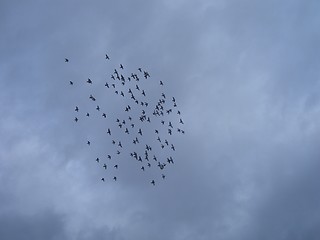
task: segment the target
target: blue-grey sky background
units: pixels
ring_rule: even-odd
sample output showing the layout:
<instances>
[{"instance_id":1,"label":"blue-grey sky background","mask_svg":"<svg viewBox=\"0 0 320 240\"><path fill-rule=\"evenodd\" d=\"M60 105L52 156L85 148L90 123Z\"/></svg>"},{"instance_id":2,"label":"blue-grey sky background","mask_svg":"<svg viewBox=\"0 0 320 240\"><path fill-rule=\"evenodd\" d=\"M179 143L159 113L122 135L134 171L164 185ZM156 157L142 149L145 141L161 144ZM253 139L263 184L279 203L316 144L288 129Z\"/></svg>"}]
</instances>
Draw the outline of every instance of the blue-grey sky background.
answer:
<instances>
[{"instance_id":1,"label":"blue-grey sky background","mask_svg":"<svg viewBox=\"0 0 320 240\"><path fill-rule=\"evenodd\" d=\"M88 0L49 1L41 0L19 1L0 1L0 239L7 240L27 239L116 240L213 240L281 240L320 239L320 56L320 2L296 0L266 1L244 0L163 0L159 1L141 0ZM103 138L100 120L89 126L82 123L74 126L74 105L87 103L87 87L70 91L69 80L85 81L89 76L98 81L110 75L110 71L121 63L130 70L142 67L148 70L155 81L164 80L167 93L176 97L184 118L186 134L174 139L177 150L175 161L165 181L153 187L138 172L126 170L124 180L100 182L100 172L83 140L89 129L101 145ZM95 91L114 107L112 114L116 115L120 112L116 100L110 100L96 86ZM106 52L112 60L108 66L104 58ZM71 60L67 65L63 60L66 56Z\"/></svg>"}]
</instances>

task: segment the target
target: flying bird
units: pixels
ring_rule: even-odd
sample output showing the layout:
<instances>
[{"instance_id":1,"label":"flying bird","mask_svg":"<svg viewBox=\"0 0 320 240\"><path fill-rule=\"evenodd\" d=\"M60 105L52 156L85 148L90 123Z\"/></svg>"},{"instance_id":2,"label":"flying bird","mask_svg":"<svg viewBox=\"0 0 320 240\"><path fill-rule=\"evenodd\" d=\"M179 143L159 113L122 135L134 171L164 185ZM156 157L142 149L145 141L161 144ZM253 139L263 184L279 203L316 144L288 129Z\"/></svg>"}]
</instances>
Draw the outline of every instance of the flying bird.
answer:
<instances>
[{"instance_id":1,"label":"flying bird","mask_svg":"<svg viewBox=\"0 0 320 240\"><path fill-rule=\"evenodd\" d=\"M65 58L65 62L69 62L69 59Z\"/></svg>"},{"instance_id":2,"label":"flying bird","mask_svg":"<svg viewBox=\"0 0 320 240\"><path fill-rule=\"evenodd\" d=\"M94 98L91 94L89 97L92 101L96 101L95 96Z\"/></svg>"}]
</instances>

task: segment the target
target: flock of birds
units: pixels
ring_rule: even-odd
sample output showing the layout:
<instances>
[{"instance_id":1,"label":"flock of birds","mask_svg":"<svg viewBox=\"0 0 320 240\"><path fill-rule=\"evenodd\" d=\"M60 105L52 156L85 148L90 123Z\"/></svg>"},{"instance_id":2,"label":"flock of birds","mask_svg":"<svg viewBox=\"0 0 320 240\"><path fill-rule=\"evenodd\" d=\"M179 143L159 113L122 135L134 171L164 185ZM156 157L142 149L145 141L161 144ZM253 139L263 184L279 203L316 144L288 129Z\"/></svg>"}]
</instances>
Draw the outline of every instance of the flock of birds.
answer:
<instances>
[{"instance_id":1,"label":"flock of birds","mask_svg":"<svg viewBox=\"0 0 320 240\"><path fill-rule=\"evenodd\" d=\"M107 140L110 144L104 157L96 156L93 158L99 166L106 170L104 175L99 177L103 183L109 179L113 181L119 180L117 173L125 162L118 160L122 157L132 159L137 167L143 172L156 168L160 171L159 177L153 176L148 181L154 186L159 179L163 181L166 177L165 170L168 166L175 164L174 154L176 150L175 144L172 141L172 136L176 134L185 134L184 126L184 122L181 116L181 111L178 107L175 97L169 96L164 92L164 82L159 80L154 90L145 88L148 81L149 85L153 81L148 71L141 68L137 68L136 72L126 73L123 65L119 64L118 68L115 68L104 83L100 86L98 81L89 78L80 81L70 80L69 85L74 88L77 85L83 85L92 86L96 84L100 87L108 89L108 98L118 96L124 102L123 109L118 109L121 105L119 99L116 99L117 114L113 111L103 111L103 103L98 101L100 97L92 92L88 96L87 101L91 101L94 107L87 109L83 108L79 105L74 106L75 115L74 120L75 124L92 116L93 112L97 113L103 119L111 119L104 130ZM85 139L84 143L89 147L96 143L90 139ZM106 54L105 61L110 61L110 57ZM65 57L65 62L69 64L69 59ZM111 168L113 175L107 173ZM93 91L94 87L89 89ZM154 96L158 93L158 97Z\"/></svg>"}]
</instances>

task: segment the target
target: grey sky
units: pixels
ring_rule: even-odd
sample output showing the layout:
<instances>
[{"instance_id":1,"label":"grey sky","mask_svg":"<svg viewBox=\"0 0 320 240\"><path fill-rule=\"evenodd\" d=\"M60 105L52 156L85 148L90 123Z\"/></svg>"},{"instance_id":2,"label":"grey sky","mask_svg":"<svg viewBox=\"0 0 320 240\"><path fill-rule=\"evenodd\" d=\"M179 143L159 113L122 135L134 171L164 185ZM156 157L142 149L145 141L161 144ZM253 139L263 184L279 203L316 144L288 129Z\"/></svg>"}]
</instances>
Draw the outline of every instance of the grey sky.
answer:
<instances>
[{"instance_id":1,"label":"grey sky","mask_svg":"<svg viewBox=\"0 0 320 240\"><path fill-rule=\"evenodd\" d=\"M31 1L0 1L0 184L0 239L55 239L174 240L232 240L270 240L320 239L320 233L320 174L320 89L319 70L320 60L319 1L311 1L197 0L184 1L180 0L148 1L144 0L90 1L46 1L35 0ZM82 142L90 130L102 147L105 137L101 130L102 122L88 127L82 123L77 126L73 123L75 105L87 106L87 88L81 88L71 93L68 83L70 79L92 79L102 82L120 62L129 69L136 69L141 66L149 71L155 81L163 80L166 84L166 93L175 96L183 114L186 132L184 136L174 137L176 148L176 162L168 171L167 180L153 187L136 171L123 170L123 181L101 183L100 171L91 159L93 155ZM102 101L115 107L111 114L119 115L118 103L102 93L103 89L94 89ZM108 66L104 60L105 52L113 59ZM64 63L65 56L71 60L68 64Z\"/></svg>"}]
</instances>

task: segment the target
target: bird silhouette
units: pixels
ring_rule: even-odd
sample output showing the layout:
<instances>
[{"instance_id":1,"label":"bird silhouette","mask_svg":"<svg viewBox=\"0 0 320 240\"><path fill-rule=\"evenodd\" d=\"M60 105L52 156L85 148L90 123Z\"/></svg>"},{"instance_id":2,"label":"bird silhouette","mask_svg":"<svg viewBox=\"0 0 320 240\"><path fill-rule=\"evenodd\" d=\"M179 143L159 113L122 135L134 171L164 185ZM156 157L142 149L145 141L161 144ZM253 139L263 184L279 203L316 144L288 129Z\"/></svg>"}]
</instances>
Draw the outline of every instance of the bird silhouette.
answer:
<instances>
[{"instance_id":1,"label":"bird silhouette","mask_svg":"<svg viewBox=\"0 0 320 240\"><path fill-rule=\"evenodd\" d=\"M89 97L92 101L96 101L96 98L91 95Z\"/></svg>"},{"instance_id":2,"label":"bird silhouette","mask_svg":"<svg viewBox=\"0 0 320 240\"><path fill-rule=\"evenodd\" d=\"M67 58L65 58L65 62L69 62L69 59Z\"/></svg>"}]
</instances>

